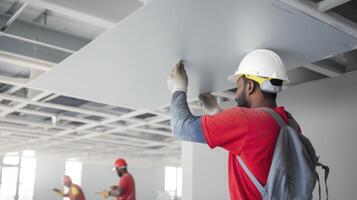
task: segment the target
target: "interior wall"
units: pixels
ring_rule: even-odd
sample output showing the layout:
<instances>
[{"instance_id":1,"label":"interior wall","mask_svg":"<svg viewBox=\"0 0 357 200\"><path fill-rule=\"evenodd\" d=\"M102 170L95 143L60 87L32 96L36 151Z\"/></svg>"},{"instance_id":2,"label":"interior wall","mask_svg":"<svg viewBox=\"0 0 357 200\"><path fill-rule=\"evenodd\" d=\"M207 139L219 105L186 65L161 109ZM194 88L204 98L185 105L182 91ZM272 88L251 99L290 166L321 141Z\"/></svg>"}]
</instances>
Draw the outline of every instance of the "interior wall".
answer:
<instances>
[{"instance_id":1,"label":"interior wall","mask_svg":"<svg viewBox=\"0 0 357 200\"><path fill-rule=\"evenodd\" d=\"M60 199L51 189L55 187L62 189L63 187L61 180L61 178L64 174L65 168L65 161L63 160L59 161L39 158L37 162L34 195L34 200ZM112 170L112 165L87 164L83 164L82 173L82 188L85 193L87 200L96 200L102 198L94 192L99 192L110 187L110 186L118 183L119 179L116 174ZM137 200L155 200L158 191L164 191L165 172L164 167L136 168L131 168L129 164L129 172L135 177Z\"/></svg>"},{"instance_id":2,"label":"interior wall","mask_svg":"<svg viewBox=\"0 0 357 200\"><path fill-rule=\"evenodd\" d=\"M60 199L55 193L50 190L53 188L58 188L62 189L64 187L61 183L61 177L64 175L65 167L64 161L60 161L45 159L37 159L36 167L35 182L34 195L33 199L35 200L39 200Z\"/></svg>"},{"instance_id":3,"label":"interior wall","mask_svg":"<svg viewBox=\"0 0 357 200\"><path fill-rule=\"evenodd\" d=\"M112 170L112 166L108 165L85 164L83 167L82 176L82 188L85 193L86 197L86 199L91 200L98 199L102 198L97 194L94 193L96 192L100 192L104 190L104 189L108 189L111 185L113 185L117 184L118 180L117 176L116 175Z\"/></svg>"},{"instance_id":4,"label":"interior wall","mask_svg":"<svg viewBox=\"0 0 357 200\"><path fill-rule=\"evenodd\" d=\"M228 152L220 148L217 148L213 150L206 145L187 142L183 142L182 147L182 157L183 177L183 181L182 200L204 200L229 199L228 186L228 172L227 168L228 158Z\"/></svg>"},{"instance_id":5,"label":"interior wall","mask_svg":"<svg viewBox=\"0 0 357 200\"><path fill-rule=\"evenodd\" d=\"M320 154L320 160L330 166L330 174L328 182L329 190L331 199L338 199L349 200L356 199L357 193L356 187L357 183L357 159L355 153L357 149L356 141L357 137L357 73L351 73L338 77L310 83L304 84L290 88L279 95L279 104L284 105L288 111L292 113L301 126L303 134L310 138L318 154Z\"/></svg>"},{"instance_id":6,"label":"interior wall","mask_svg":"<svg viewBox=\"0 0 357 200\"><path fill-rule=\"evenodd\" d=\"M152 168L129 168L130 174L131 172L134 177L136 185L136 194L137 200L156 200L157 195L158 191L164 191L165 179L165 167L156 167Z\"/></svg>"}]
</instances>

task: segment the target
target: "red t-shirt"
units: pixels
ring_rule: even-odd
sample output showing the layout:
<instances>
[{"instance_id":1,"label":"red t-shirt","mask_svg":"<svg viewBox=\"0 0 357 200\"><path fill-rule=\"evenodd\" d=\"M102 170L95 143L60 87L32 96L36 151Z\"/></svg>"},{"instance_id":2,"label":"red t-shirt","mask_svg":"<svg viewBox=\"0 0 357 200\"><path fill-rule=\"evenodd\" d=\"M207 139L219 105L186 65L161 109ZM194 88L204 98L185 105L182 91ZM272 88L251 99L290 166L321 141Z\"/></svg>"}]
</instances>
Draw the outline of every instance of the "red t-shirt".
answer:
<instances>
[{"instance_id":1,"label":"red t-shirt","mask_svg":"<svg viewBox=\"0 0 357 200\"><path fill-rule=\"evenodd\" d=\"M131 174L127 172L121 177L120 178L118 185L118 186L124 190L123 196L115 198L118 200L135 200L135 183L133 178Z\"/></svg>"},{"instance_id":2,"label":"red t-shirt","mask_svg":"<svg viewBox=\"0 0 357 200\"><path fill-rule=\"evenodd\" d=\"M219 146L229 151L228 165L229 181L229 186L230 196L232 200L255 200L262 199L259 192L239 164L236 155L239 155L260 183L264 186L266 183L276 143L280 129L278 124L268 113L261 109L256 109L235 107L210 116L203 116L201 120L203 132L208 145L212 148ZM287 124L288 118L283 107L279 107L274 109L284 120Z\"/></svg>"}]
</instances>

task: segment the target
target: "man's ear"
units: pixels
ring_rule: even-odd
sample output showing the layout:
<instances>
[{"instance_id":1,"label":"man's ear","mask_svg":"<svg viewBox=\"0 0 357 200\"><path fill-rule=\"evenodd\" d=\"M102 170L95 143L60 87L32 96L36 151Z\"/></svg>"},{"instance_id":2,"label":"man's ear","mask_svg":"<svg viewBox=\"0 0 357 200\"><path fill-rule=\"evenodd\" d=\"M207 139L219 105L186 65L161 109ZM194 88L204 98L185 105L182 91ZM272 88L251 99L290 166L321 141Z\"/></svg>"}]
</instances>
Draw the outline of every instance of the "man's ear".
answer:
<instances>
[{"instance_id":1,"label":"man's ear","mask_svg":"<svg viewBox=\"0 0 357 200\"><path fill-rule=\"evenodd\" d=\"M249 79L246 87L247 93L249 95L251 95L255 90L255 86L256 86L254 82L255 81L250 80Z\"/></svg>"}]
</instances>

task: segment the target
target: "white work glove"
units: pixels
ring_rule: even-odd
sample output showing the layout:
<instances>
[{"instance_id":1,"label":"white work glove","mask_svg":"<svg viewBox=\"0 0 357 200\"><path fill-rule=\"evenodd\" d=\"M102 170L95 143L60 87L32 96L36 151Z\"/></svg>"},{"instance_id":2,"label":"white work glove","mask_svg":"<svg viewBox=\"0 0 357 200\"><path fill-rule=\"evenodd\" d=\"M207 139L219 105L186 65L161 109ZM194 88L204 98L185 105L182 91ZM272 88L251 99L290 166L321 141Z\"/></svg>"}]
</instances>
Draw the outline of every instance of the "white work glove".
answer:
<instances>
[{"instance_id":1,"label":"white work glove","mask_svg":"<svg viewBox=\"0 0 357 200\"><path fill-rule=\"evenodd\" d=\"M206 114L211 115L213 115L223 110L218 106L218 103L215 97L215 96L212 95L208 93L206 94L201 94L199 95L199 99L201 106Z\"/></svg>"},{"instance_id":2,"label":"white work glove","mask_svg":"<svg viewBox=\"0 0 357 200\"><path fill-rule=\"evenodd\" d=\"M167 84L169 91L173 94L177 91L182 91L187 92L188 82L188 78L186 72L184 68L183 60L180 60L172 70L167 80Z\"/></svg>"}]
</instances>

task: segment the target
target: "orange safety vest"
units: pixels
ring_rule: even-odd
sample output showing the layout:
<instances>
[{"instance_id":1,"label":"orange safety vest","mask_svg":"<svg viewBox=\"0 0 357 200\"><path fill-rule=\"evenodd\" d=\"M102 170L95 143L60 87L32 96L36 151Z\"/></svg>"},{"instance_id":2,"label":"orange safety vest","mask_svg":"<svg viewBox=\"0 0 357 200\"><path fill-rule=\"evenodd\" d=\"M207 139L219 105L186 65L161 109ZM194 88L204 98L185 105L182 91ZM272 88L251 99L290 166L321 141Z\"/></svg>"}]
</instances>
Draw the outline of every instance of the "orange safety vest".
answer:
<instances>
[{"instance_id":1,"label":"orange safety vest","mask_svg":"<svg viewBox=\"0 0 357 200\"><path fill-rule=\"evenodd\" d=\"M75 200L75 197L79 197L79 200L85 200L85 196L81 188L79 188L81 187L75 184L72 184L70 188L68 196L70 200Z\"/></svg>"}]
</instances>

